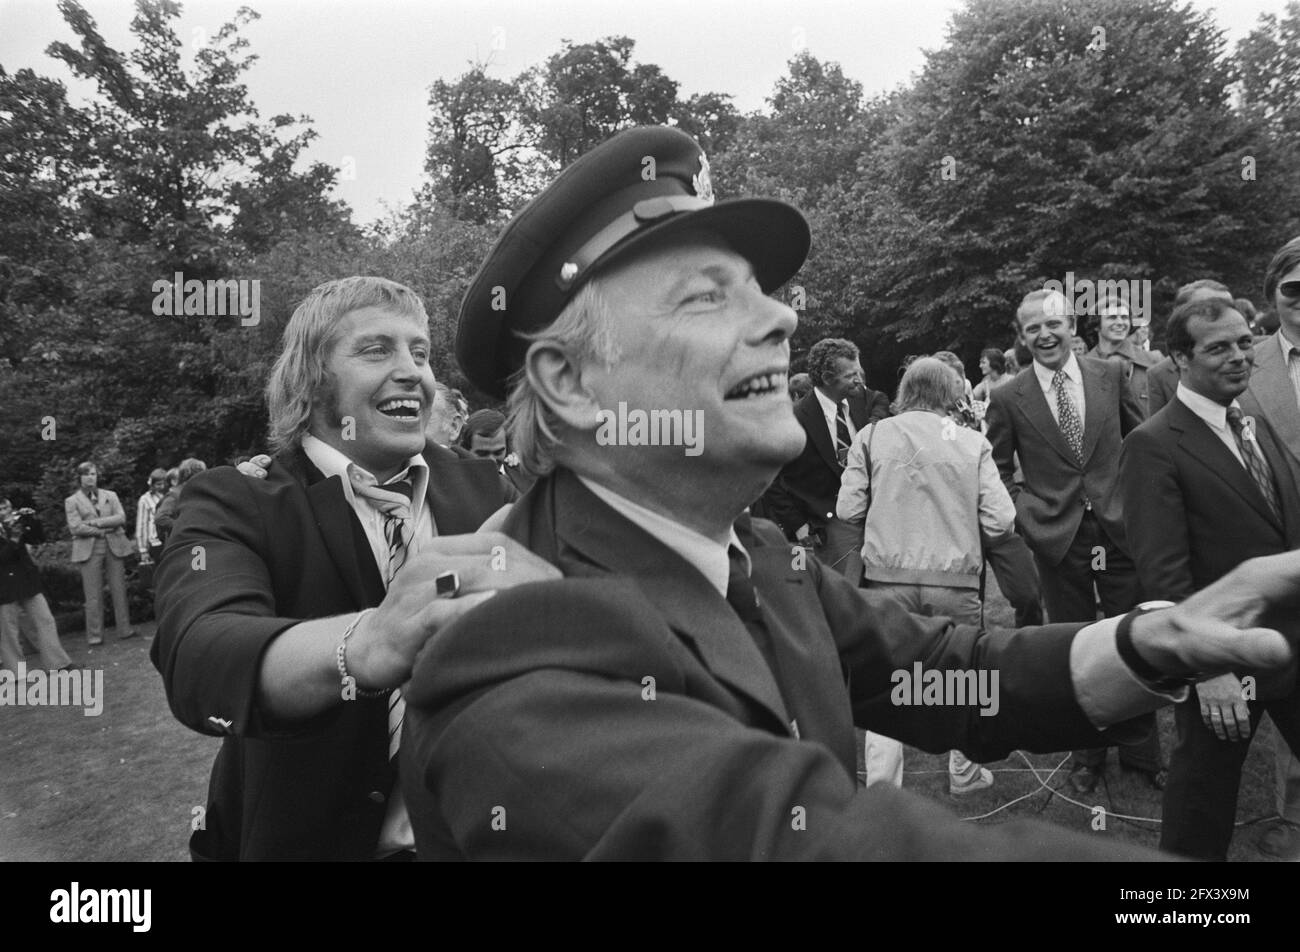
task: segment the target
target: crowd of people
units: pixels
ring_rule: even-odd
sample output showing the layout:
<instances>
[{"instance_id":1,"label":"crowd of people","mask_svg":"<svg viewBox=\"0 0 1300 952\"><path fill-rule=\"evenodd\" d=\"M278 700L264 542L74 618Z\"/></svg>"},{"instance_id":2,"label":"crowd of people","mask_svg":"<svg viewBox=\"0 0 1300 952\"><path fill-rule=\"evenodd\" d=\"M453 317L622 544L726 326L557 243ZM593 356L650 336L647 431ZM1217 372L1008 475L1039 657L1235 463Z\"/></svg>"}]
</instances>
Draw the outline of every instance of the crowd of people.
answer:
<instances>
[{"instance_id":1,"label":"crowd of people","mask_svg":"<svg viewBox=\"0 0 1300 952\"><path fill-rule=\"evenodd\" d=\"M1057 290L1031 291L1008 318L1016 346L984 349L975 387L951 351L910 360L894 397L866 386L858 348L844 339L819 340L806 353L806 373L789 376L796 313L771 295L797 273L810 249L809 225L793 206L763 197L716 202L699 145L677 128L627 130L578 159L506 225L461 303L455 358L473 386L505 407L471 412L463 395L434 381L428 318L418 295L383 277L346 277L316 287L292 314L266 388L272 455L186 475L183 493L155 472L137 508L136 548L155 568L157 633L150 651L176 718L198 732L223 738L191 851L196 859L1144 859L1147 850L1028 821L978 828L902 788L903 745L949 754L949 792L961 798L994 783L988 764L1016 751L1073 751L1068 787L1087 797L1104 775L1107 749L1164 794L1162 848L1207 859L1226 856L1245 748L1265 711L1278 727L1279 816L1258 845L1278 857L1300 853L1300 721L1293 651L1273 616L1300 588L1300 238L1278 251L1263 282L1279 331L1258 339L1223 286L1199 280L1181 291L1167 326L1173 392L1156 411L1163 359L1121 297L1084 316ZM121 506L87 464L67 509L87 580L129 554ZM670 439L610 441L595 435L603 407L701 413L706 437L694 455ZM993 676L992 711L949 698L934 704L899 702L893 676L910 670ZM1015 630L986 626L983 603L990 573L1016 613ZM1165 765L1154 712L1172 703L1179 735ZM1099 323L1093 351L1078 336L1081 320Z\"/></svg>"},{"instance_id":2,"label":"crowd of people","mask_svg":"<svg viewBox=\"0 0 1300 952\"><path fill-rule=\"evenodd\" d=\"M1136 320L1123 296L1102 298L1091 314L1078 315L1068 298L1052 289L1032 292L1019 304L1014 327L1027 369L1007 374L1007 355L995 346L981 352L982 381L972 390L954 354L942 352L907 363L895 402L884 412L882 395L865 387L857 349L845 339L814 343L807 357L814 393L792 400L808 438L803 455L783 468L759 504L793 542L810 541L817 553L865 585L890 592L913 612L981 624L983 579L992 541L1022 556L996 576L1013 605L1043 603L1049 622L1090 622L1129 611L1147 599L1183 600L1252 557L1284 552L1300 546L1300 279L1300 237L1277 251L1264 278L1270 321L1216 280L1198 279L1178 289L1165 335L1170 356L1151 350L1147 321ZM1276 723L1277 818L1256 839L1261 853L1300 859L1300 705L1293 673L1250 689L1232 672L1196 685L1196 699L1176 705L1177 739L1167 765L1152 715L1133 721L1131 738L1117 744L1120 766L1137 772L1163 794L1162 848L1200 859L1224 859L1231 839L1242 761L1265 710ZM867 782L901 783L902 746L869 731L864 736ZM1104 773L1106 747L1073 752L1068 784L1079 795L1092 795ZM992 785L992 775L954 750L950 759L950 793L960 795ZM1097 346L1081 346L1084 320L1095 323Z\"/></svg>"}]
</instances>

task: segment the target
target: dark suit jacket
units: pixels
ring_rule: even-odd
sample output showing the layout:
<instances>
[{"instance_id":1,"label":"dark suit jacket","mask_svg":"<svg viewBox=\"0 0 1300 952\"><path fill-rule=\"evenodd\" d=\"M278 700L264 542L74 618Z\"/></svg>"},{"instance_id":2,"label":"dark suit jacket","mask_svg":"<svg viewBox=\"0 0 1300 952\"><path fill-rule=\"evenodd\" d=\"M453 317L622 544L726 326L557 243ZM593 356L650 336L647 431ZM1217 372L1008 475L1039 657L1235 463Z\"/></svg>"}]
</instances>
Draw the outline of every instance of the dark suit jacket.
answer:
<instances>
[{"instance_id":1,"label":"dark suit jacket","mask_svg":"<svg viewBox=\"0 0 1300 952\"><path fill-rule=\"evenodd\" d=\"M794 414L806 432L806 443L800 455L784 466L763 498L764 513L781 527L789 539L793 540L799 527L806 523L813 530L823 529L833 518L843 469L836 457L833 440L815 390L794 405ZM849 416L858 431L870 423L890 416L889 399L884 393L866 389L863 395L848 398Z\"/></svg>"},{"instance_id":2,"label":"dark suit jacket","mask_svg":"<svg viewBox=\"0 0 1300 952\"><path fill-rule=\"evenodd\" d=\"M1154 415L1174 398L1180 377L1178 369L1171 356L1166 356L1147 371L1148 398L1147 405L1147 413L1149 417Z\"/></svg>"},{"instance_id":3,"label":"dark suit jacket","mask_svg":"<svg viewBox=\"0 0 1300 952\"><path fill-rule=\"evenodd\" d=\"M1283 453L1266 421L1256 422L1257 441L1276 476L1285 523L1278 526L1250 474L1198 416L1177 398L1127 437L1123 448L1120 471L1127 539L1147 597L1179 601L1219 579L1247 559L1281 553L1300 545L1300 501L1294 481L1287 477Z\"/></svg>"},{"instance_id":4,"label":"dark suit jacket","mask_svg":"<svg viewBox=\"0 0 1300 952\"><path fill-rule=\"evenodd\" d=\"M1125 550L1122 501L1117 489L1117 468L1123 437L1140 424L1144 416L1117 363L1079 357L1085 395L1083 465L1074 458L1042 391L1032 365L1019 373L1012 383L994 390L986 416L995 462L1015 502L1020 530L1031 549L1049 564L1056 565L1063 559L1083 520L1085 498L1091 502L1096 517L1114 544ZM1023 473L1023 487L1014 483L1016 453Z\"/></svg>"},{"instance_id":5,"label":"dark suit jacket","mask_svg":"<svg viewBox=\"0 0 1300 952\"><path fill-rule=\"evenodd\" d=\"M1283 360L1277 333L1255 343L1255 359L1249 389L1238 399L1244 412L1267 421L1280 444L1293 482L1300 482L1300 410L1287 368Z\"/></svg>"},{"instance_id":6,"label":"dark suit jacket","mask_svg":"<svg viewBox=\"0 0 1300 952\"><path fill-rule=\"evenodd\" d=\"M151 653L176 718L198 732L225 737L213 767L204 825L190 840L195 858L361 860L371 858L395 778L387 754L387 705L385 697L343 703L306 723L269 723L259 706L257 687L262 656L271 640L302 620L348 613L379 604L385 592L361 526L347 502L338 476L325 479L300 450L275 458L264 481L243 476L229 466L199 474L186 485L180 518L166 546L156 574L158 631ZM504 502L507 493L491 461L464 461L435 446L424 451L431 470L427 497L440 535L472 532Z\"/></svg>"},{"instance_id":7,"label":"dark suit jacket","mask_svg":"<svg viewBox=\"0 0 1300 952\"><path fill-rule=\"evenodd\" d=\"M1093 839L1026 822L974 829L924 798L883 785L857 789L855 722L934 752L959 747L978 760L999 759L1015 748L1054 750L1105 743L1075 701L1068 659L1077 624L992 633L909 615L893 599L858 587L813 559L792 560L791 546L770 523L742 518L735 527L750 554L773 663L769 664L737 614L694 567L601 502L567 470L540 481L511 513L505 531L559 567L567 578L504 590L430 640L419 658L408 691L402 753L403 789L422 859L791 859L796 858L967 859L1132 856ZM975 707L893 706L891 673L915 662L930 668L980 668L1000 670L1000 712L982 718Z\"/></svg>"},{"instance_id":8,"label":"dark suit jacket","mask_svg":"<svg viewBox=\"0 0 1300 952\"><path fill-rule=\"evenodd\" d=\"M37 544L44 541L44 533L39 523L33 517L19 517L20 531L16 540L12 539L0 527L0 605L28 599L43 592L39 572L27 549L27 544Z\"/></svg>"}]
</instances>

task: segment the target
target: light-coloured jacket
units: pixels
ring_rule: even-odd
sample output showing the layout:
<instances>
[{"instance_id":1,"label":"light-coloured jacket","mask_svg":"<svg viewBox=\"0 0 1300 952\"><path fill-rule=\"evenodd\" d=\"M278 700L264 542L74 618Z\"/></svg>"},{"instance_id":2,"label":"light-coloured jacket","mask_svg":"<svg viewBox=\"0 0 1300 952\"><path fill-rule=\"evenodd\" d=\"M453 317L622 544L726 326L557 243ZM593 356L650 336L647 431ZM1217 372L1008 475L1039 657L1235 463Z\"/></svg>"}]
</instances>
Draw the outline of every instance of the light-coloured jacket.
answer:
<instances>
[{"instance_id":1,"label":"light-coloured jacket","mask_svg":"<svg viewBox=\"0 0 1300 952\"><path fill-rule=\"evenodd\" d=\"M75 563L87 561L92 554L96 538L95 527L110 530L106 538L109 550L114 555L125 559L133 553L133 547L123 528L126 522L125 512L116 494L110 490L99 488L98 493L98 510L80 489L65 499L65 513L69 530L73 538L71 561Z\"/></svg>"},{"instance_id":2,"label":"light-coloured jacket","mask_svg":"<svg viewBox=\"0 0 1300 952\"><path fill-rule=\"evenodd\" d=\"M982 563L981 527L989 537L1004 534L1014 527L1015 508L993 461L990 443L981 434L935 413L915 409L859 430L850 449L837 501L837 515L844 521L861 524L865 513L862 553L866 578L870 581L977 589ZM870 443L870 468L865 460Z\"/></svg>"},{"instance_id":3,"label":"light-coloured jacket","mask_svg":"<svg viewBox=\"0 0 1300 952\"><path fill-rule=\"evenodd\" d=\"M157 536L154 519L156 508L164 496L155 497L152 492L147 492L139 497L137 505L135 536L136 545L141 555L148 554L149 547L160 545L161 541Z\"/></svg>"}]
</instances>

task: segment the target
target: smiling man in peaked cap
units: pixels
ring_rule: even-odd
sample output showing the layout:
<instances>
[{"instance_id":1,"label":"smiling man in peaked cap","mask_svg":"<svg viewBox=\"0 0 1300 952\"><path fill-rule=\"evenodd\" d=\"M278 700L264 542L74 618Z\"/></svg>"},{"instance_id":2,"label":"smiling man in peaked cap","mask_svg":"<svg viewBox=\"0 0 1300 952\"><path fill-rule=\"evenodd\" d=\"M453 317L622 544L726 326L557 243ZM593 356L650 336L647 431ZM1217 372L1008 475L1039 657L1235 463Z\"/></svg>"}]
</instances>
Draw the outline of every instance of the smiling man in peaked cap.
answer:
<instances>
[{"instance_id":1,"label":"smiling man in peaked cap","mask_svg":"<svg viewBox=\"0 0 1300 952\"><path fill-rule=\"evenodd\" d=\"M796 313L771 295L796 273L810 248L807 223L795 208L764 198L714 202L705 158L691 137L670 127L627 130L576 161L509 223L483 264L462 305L456 354L476 387L509 399L511 443L538 482L505 521L504 532L557 567L565 577L500 591L427 642L408 685L401 776L421 859L1116 858L1150 855L1037 824L971 827L923 798L882 785L860 790L855 783L855 723L932 751L960 748L979 761L997 760L1016 747L1045 751L1110 744L1125 735L1124 721L1184 695L1190 674L1281 664L1292 651L1281 633L1251 628L1265 607L1300 588L1300 555L1252 564L1183 604L1094 623L992 633L909 615L894 602L833 574L744 509L804 444L785 386ZM980 670L999 675L999 712L986 717L971 703L895 705L897 673L917 665L928 671ZM615 408L659 422L652 432L603 426ZM702 451L688 454L674 420L696 420Z\"/></svg>"}]
</instances>

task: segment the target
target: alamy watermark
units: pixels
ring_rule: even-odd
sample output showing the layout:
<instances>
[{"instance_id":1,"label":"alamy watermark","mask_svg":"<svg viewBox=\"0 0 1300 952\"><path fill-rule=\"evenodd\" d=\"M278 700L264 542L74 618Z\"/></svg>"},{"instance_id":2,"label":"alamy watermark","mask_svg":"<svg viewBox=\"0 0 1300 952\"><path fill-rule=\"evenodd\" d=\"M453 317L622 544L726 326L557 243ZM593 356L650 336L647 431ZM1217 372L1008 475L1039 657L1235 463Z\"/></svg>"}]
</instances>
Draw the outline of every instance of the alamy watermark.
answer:
<instances>
[{"instance_id":1,"label":"alamy watermark","mask_svg":"<svg viewBox=\"0 0 1300 952\"><path fill-rule=\"evenodd\" d=\"M103 670L76 669L47 671L36 669L29 672L25 663L19 661L16 672L6 668L0 669L0 707L15 706L81 707L85 716L99 716L103 710Z\"/></svg>"},{"instance_id":2,"label":"alamy watermark","mask_svg":"<svg viewBox=\"0 0 1300 952\"><path fill-rule=\"evenodd\" d=\"M58 889L51 892L50 922L60 924L79 924L128 923L135 933L150 932L152 889L84 889L74 880L68 889Z\"/></svg>"},{"instance_id":3,"label":"alamy watermark","mask_svg":"<svg viewBox=\"0 0 1300 952\"><path fill-rule=\"evenodd\" d=\"M260 279L213 279L202 281L195 279L186 280L182 272L175 272L172 281L161 279L153 283L152 289L156 296L152 303L153 315L174 317L185 316L240 316L242 326L256 326L260 320Z\"/></svg>"},{"instance_id":4,"label":"alamy watermark","mask_svg":"<svg viewBox=\"0 0 1300 952\"><path fill-rule=\"evenodd\" d=\"M1067 271L1064 282L1053 280L1045 281L1041 289L1061 294L1071 304L1076 315L1092 314L1099 303L1110 301L1119 301L1127 306L1131 315L1150 318L1152 293L1150 280L1090 279L1076 279L1073 271Z\"/></svg>"},{"instance_id":5,"label":"alamy watermark","mask_svg":"<svg viewBox=\"0 0 1300 952\"><path fill-rule=\"evenodd\" d=\"M600 446L683 446L685 456L699 456L702 452L703 430L703 410L694 411L677 409L629 410L626 402L620 401L617 410L601 409L596 412L597 429L596 440Z\"/></svg>"},{"instance_id":6,"label":"alamy watermark","mask_svg":"<svg viewBox=\"0 0 1300 952\"><path fill-rule=\"evenodd\" d=\"M891 703L896 706L979 706L981 716L995 716L1000 708L999 691L999 671L983 669L924 669L920 661L914 663L911 669L898 669L891 674L891 682L894 686L890 694Z\"/></svg>"}]
</instances>

